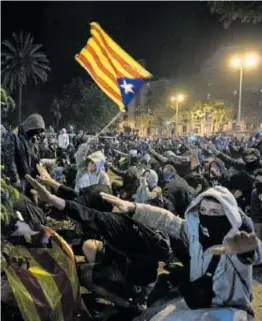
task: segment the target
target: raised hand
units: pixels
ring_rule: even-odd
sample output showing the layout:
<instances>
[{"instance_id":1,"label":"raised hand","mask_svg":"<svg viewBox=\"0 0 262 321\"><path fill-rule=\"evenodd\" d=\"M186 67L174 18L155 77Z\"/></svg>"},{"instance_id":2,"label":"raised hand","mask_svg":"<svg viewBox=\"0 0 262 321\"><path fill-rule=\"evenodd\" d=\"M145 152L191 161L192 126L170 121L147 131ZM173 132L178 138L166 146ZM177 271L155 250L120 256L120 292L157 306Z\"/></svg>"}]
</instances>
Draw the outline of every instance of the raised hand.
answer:
<instances>
[{"instance_id":1,"label":"raised hand","mask_svg":"<svg viewBox=\"0 0 262 321\"><path fill-rule=\"evenodd\" d=\"M41 184L36 180L29 175L27 174L25 177L28 182L33 188L38 195L39 198L43 201L48 203L50 202L52 198L52 194Z\"/></svg>"},{"instance_id":2,"label":"raised hand","mask_svg":"<svg viewBox=\"0 0 262 321\"><path fill-rule=\"evenodd\" d=\"M40 176L37 176L37 179L43 184L47 185L48 186L52 186L55 190L61 185L53 179L49 174L45 168L41 165L37 164L36 166Z\"/></svg>"},{"instance_id":3,"label":"raised hand","mask_svg":"<svg viewBox=\"0 0 262 321\"><path fill-rule=\"evenodd\" d=\"M108 194L101 192L100 194L102 198L102 199L115 206L121 211L119 212L125 213L130 212L135 210L135 203L133 203L128 201L122 200L121 199L110 194Z\"/></svg>"},{"instance_id":4,"label":"raised hand","mask_svg":"<svg viewBox=\"0 0 262 321\"><path fill-rule=\"evenodd\" d=\"M229 254L240 254L252 251L256 249L258 245L258 241L257 237L255 233L251 233L249 234L244 231L242 231L234 234L225 238L223 244L223 245L216 246L211 248L210 250L212 254L216 255Z\"/></svg>"}]
</instances>

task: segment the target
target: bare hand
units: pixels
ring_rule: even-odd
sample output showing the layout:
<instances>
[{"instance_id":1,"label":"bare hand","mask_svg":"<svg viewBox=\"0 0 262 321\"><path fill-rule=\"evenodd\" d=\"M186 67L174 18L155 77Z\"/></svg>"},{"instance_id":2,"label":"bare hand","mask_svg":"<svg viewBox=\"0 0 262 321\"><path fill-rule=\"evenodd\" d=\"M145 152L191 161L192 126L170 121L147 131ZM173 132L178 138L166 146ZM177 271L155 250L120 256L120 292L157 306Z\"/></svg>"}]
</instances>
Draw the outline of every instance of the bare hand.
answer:
<instances>
[{"instance_id":1,"label":"bare hand","mask_svg":"<svg viewBox=\"0 0 262 321\"><path fill-rule=\"evenodd\" d=\"M122 200L119 198L112 195L101 192L100 194L102 198L102 199L115 206L119 208L120 212L125 213L130 212L135 210L135 203L130 202L128 201Z\"/></svg>"},{"instance_id":2,"label":"bare hand","mask_svg":"<svg viewBox=\"0 0 262 321\"><path fill-rule=\"evenodd\" d=\"M36 180L29 175L27 174L25 177L28 182L33 188L38 195L41 200L48 203L51 201L52 195L45 187Z\"/></svg>"},{"instance_id":3,"label":"bare hand","mask_svg":"<svg viewBox=\"0 0 262 321\"><path fill-rule=\"evenodd\" d=\"M210 249L211 253L215 255L228 254L240 254L252 251L256 249L258 245L258 240L256 235L254 232L249 234L243 231L239 232L238 232L231 236L226 237L223 243L224 244L220 246L216 246Z\"/></svg>"},{"instance_id":4,"label":"bare hand","mask_svg":"<svg viewBox=\"0 0 262 321\"><path fill-rule=\"evenodd\" d=\"M52 186L56 191L60 185L60 184L53 179L49 174L45 168L41 165L37 164L36 166L38 171L40 175L41 176L37 176L37 179L43 184L47 185L48 186Z\"/></svg>"}]
</instances>

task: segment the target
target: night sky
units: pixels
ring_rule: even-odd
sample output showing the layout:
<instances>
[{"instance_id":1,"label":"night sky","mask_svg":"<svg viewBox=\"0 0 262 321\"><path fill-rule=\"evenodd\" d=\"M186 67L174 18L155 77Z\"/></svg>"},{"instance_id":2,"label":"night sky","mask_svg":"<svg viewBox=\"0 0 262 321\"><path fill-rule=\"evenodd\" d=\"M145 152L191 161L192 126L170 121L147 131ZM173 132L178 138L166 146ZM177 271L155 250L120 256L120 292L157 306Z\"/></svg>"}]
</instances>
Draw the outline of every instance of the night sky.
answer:
<instances>
[{"instance_id":1,"label":"night sky","mask_svg":"<svg viewBox=\"0 0 262 321\"><path fill-rule=\"evenodd\" d=\"M89 36L89 22L96 21L101 25L117 43L136 59L146 59L147 68L156 78L163 77L174 78L181 82L186 82L191 76L195 77L209 65L217 65L221 77L227 73L225 67L221 66L225 63L224 51L239 45L261 48L262 25L243 25L236 23L228 30L223 29L218 16L211 14L206 2L84 2L15 2L1 2L2 39L10 38L12 32L21 30L32 33L35 37L36 43L41 43L51 63L52 72L48 83L35 89L31 94L30 99L43 103L33 95L39 96L38 90L47 97L58 94L62 86L76 76L87 77L86 73L74 59L74 55L79 52L86 42ZM216 57L214 63L211 57Z\"/></svg>"}]
</instances>

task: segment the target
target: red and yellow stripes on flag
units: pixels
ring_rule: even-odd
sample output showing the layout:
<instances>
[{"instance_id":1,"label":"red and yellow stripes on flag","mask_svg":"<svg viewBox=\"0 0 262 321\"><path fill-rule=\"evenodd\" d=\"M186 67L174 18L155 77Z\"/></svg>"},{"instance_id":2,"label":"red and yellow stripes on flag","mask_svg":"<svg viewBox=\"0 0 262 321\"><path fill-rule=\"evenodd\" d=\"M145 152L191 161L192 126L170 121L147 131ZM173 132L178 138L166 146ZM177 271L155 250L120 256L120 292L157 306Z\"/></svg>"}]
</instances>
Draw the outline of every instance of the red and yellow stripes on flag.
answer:
<instances>
[{"instance_id":1,"label":"red and yellow stripes on flag","mask_svg":"<svg viewBox=\"0 0 262 321\"><path fill-rule=\"evenodd\" d=\"M137 62L118 45L116 43L97 23L93 22L91 25L91 33L92 37L88 40L87 44L75 58L80 64L90 75L100 88L122 109L125 107L123 103L119 86L116 78L129 78L133 79L142 78L149 78L153 76L141 65Z\"/></svg>"},{"instance_id":2,"label":"red and yellow stripes on flag","mask_svg":"<svg viewBox=\"0 0 262 321\"><path fill-rule=\"evenodd\" d=\"M19 255L29 260L29 268L25 267L21 267L14 263L9 264L2 267L6 274L21 313L25 321L71 321L74 313L78 304L79 294L79 284L74 257L70 247L59 235L49 228L44 228L46 233L50 235L52 246L51 248L27 248L23 246L16 246L16 250Z\"/></svg>"}]
</instances>

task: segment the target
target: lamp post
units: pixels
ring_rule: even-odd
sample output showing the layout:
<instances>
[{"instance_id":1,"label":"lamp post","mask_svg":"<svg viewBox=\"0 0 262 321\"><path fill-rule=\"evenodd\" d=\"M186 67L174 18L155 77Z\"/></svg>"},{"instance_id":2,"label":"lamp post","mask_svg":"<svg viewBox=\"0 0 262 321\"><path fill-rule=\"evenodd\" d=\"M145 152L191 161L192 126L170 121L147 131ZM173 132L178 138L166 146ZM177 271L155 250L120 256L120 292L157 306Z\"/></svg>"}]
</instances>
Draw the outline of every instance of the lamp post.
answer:
<instances>
[{"instance_id":1,"label":"lamp post","mask_svg":"<svg viewBox=\"0 0 262 321\"><path fill-rule=\"evenodd\" d=\"M171 99L172 102L176 101L176 135L178 135L178 116L179 106L179 102L182 102L184 100L184 96L183 94L179 94L176 96L172 96Z\"/></svg>"},{"instance_id":2,"label":"lamp post","mask_svg":"<svg viewBox=\"0 0 262 321\"><path fill-rule=\"evenodd\" d=\"M255 54L248 54L244 56L236 56L231 59L231 65L236 68L239 68L240 73L239 76L239 96L238 105L237 122L240 127L241 120L242 102L242 95L243 77L243 73L244 69L246 69L254 67L258 63L259 59L257 55Z\"/></svg>"}]
</instances>

